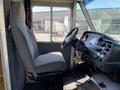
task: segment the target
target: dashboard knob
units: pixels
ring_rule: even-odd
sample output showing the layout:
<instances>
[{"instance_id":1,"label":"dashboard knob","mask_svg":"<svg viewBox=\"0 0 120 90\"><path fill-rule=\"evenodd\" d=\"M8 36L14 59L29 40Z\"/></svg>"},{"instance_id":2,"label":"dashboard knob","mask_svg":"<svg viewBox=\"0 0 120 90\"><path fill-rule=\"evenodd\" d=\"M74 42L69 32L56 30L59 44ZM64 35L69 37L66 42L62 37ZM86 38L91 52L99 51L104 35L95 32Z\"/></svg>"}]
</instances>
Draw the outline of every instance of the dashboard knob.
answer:
<instances>
[{"instance_id":1,"label":"dashboard knob","mask_svg":"<svg viewBox=\"0 0 120 90\"><path fill-rule=\"evenodd\" d=\"M111 48L113 46L109 45L108 44L108 48Z\"/></svg>"},{"instance_id":2,"label":"dashboard knob","mask_svg":"<svg viewBox=\"0 0 120 90\"><path fill-rule=\"evenodd\" d=\"M99 52L101 52L103 50L100 48L95 49Z\"/></svg>"},{"instance_id":3,"label":"dashboard knob","mask_svg":"<svg viewBox=\"0 0 120 90\"><path fill-rule=\"evenodd\" d=\"M108 49L104 49L107 51L109 51L109 48L106 48Z\"/></svg>"},{"instance_id":4,"label":"dashboard knob","mask_svg":"<svg viewBox=\"0 0 120 90\"><path fill-rule=\"evenodd\" d=\"M99 61L101 62L102 60L100 57Z\"/></svg>"}]
</instances>

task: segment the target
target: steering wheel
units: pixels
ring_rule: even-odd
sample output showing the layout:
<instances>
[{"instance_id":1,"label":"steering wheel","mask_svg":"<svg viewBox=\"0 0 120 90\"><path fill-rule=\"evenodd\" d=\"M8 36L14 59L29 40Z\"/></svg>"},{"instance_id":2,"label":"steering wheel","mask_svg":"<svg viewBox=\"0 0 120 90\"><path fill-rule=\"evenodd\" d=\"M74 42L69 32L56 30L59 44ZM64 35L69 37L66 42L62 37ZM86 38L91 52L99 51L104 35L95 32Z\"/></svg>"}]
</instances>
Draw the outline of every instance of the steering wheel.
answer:
<instances>
[{"instance_id":1,"label":"steering wheel","mask_svg":"<svg viewBox=\"0 0 120 90\"><path fill-rule=\"evenodd\" d=\"M68 46L74 39L75 38L77 33L78 33L78 29L80 28L76 27L70 31L65 38L62 44L61 43L61 47L62 49Z\"/></svg>"}]
</instances>

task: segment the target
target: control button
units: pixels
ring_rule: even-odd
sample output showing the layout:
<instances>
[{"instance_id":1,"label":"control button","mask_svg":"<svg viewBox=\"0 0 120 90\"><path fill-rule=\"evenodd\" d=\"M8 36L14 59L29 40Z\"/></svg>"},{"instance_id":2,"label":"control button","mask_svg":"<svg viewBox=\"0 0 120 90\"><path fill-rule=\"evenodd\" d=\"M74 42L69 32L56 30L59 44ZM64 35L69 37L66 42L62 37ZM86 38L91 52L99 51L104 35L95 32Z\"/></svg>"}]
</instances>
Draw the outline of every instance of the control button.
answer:
<instances>
[{"instance_id":1,"label":"control button","mask_svg":"<svg viewBox=\"0 0 120 90\"><path fill-rule=\"evenodd\" d=\"M103 43L103 47L106 47L106 43Z\"/></svg>"},{"instance_id":2,"label":"control button","mask_svg":"<svg viewBox=\"0 0 120 90\"><path fill-rule=\"evenodd\" d=\"M101 46L102 47L106 47L106 43L102 43Z\"/></svg>"},{"instance_id":3,"label":"control button","mask_svg":"<svg viewBox=\"0 0 120 90\"><path fill-rule=\"evenodd\" d=\"M109 44L108 47L109 48L113 47Z\"/></svg>"},{"instance_id":4,"label":"control button","mask_svg":"<svg viewBox=\"0 0 120 90\"><path fill-rule=\"evenodd\" d=\"M105 88L107 86L103 83L105 82L102 82L100 83L97 84L102 88Z\"/></svg>"},{"instance_id":5,"label":"control button","mask_svg":"<svg viewBox=\"0 0 120 90\"><path fill-rule=\"evenodd\" d=\"M105 55L108 53L104 52L102 53Z\"/></svg>"},{"instance_id":6,"label":"control button","mask_svg":"<svg viewBox=\"0 0 120 90\"><path fill-rule=\"evenodd\" d=\"M109 48L104 49L107 51L109 51Z\"/></svg>"},{"instance_id":7,"label":"control button","mask_svg":"<svg viewBox=\"0 0 120 90\"><path fill-rule=\"evenodd\" d=\"M100 57L99 61L101 62L102 60Z\"/></svg>"},{"instance_id":8,"label":"control button","mask_svg":"<svg viewBox=\"0 0 120 90\"><path fill-rule=\"evenodd\" d=\"M96 59L99 59L99 56L96 56Z\"/></svg>"},{"instance_id":9,"label":"control button","mask_svg":"<svg viewBox=\"0 0 120 90\"><path fill-rule=\"evenodd\" d=\"M97 52L97 56L100 56L100 54L101 53Z\"/></svg>"},{"instance_id":10,"label":"control button","mask_svg":"<svg viewBox=\"0 0 120 90\"><path fill-rule=\"evenodd\" d=\"M105 57L103 56L105 55L100 55L101 58Z\"/></svg>"},{"instance_id":11,"label":"control button","mask_svg":"<svg viewBox=\"0 0 120 90\"><path fill-rule=\"evenodd\" d=\"M101 52L103 50L100 48L95 49L99 52Z\"/></svg>"}]
</instances>

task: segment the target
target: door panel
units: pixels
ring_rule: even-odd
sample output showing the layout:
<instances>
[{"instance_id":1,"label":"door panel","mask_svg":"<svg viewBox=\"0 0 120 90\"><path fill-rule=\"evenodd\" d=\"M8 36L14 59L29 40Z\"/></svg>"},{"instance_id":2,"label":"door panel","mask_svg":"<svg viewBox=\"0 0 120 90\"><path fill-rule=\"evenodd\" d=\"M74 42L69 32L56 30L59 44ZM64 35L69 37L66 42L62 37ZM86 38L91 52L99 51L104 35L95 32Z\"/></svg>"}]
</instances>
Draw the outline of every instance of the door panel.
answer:
<instances>
[{"instance_id":1,"label":"door panel","mask_svg":"<svg viewBox=\"0 0 120 90\"><path fill-rule=\"evenodd\" d=\"M0 77L2 74L2 66L1 57L1 53L0 55Z\"/></svg>"},{"instance_id":2,"label":"door panel","mask_svg":"<svg viewBox=\"0 0 120 90\"><path fill-rule=\"evenodd\" d=\"M3 75L2 70L2 66L1 57L1 53L0 56L0 90L5 90L4 85Z\"/></svg>"}]
</instances>

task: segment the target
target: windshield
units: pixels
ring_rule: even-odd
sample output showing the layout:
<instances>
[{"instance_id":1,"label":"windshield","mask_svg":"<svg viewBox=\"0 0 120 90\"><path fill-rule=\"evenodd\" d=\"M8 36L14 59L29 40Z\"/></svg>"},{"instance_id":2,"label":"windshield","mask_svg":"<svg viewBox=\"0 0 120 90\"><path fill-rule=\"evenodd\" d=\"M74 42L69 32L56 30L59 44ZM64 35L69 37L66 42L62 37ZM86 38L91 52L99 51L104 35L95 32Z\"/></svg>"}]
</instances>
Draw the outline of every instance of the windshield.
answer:
<instances>
[{"instance_id":1,"label":"windshield","mask_svg":"<svg viewBox=\"0 0 120 90\"><path fill-rule=\"evenodd\" d=\"M120 0L85 0L84 3L87 10L90 16L92 22L97 32L103 33L106 34L110 36L116 40L120 41Z\"/></svg>"}]
</instances>

